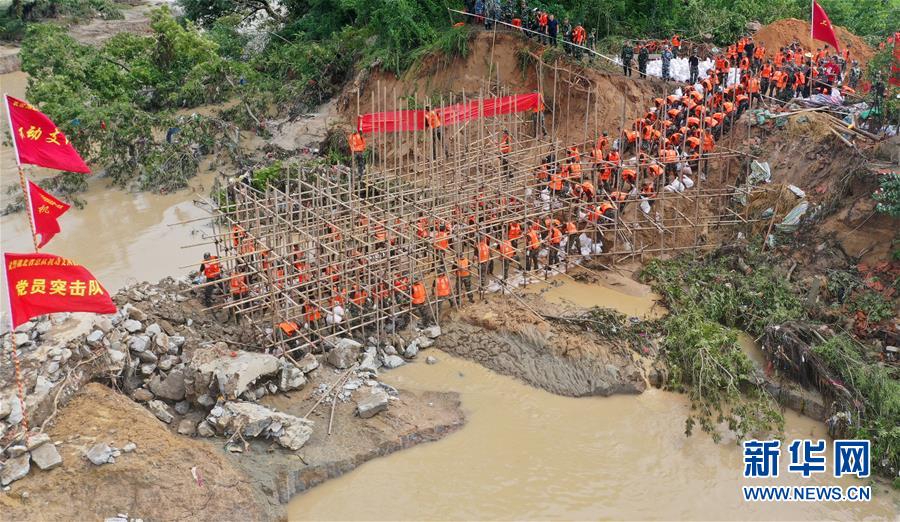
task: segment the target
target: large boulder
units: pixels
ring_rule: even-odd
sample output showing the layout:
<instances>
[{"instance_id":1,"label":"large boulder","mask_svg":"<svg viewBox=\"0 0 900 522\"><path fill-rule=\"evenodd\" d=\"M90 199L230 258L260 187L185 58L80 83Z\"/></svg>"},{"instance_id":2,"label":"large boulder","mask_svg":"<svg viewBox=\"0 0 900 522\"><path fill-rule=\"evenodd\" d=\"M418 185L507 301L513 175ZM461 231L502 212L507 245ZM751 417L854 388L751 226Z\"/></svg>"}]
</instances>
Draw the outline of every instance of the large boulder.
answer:
<instances>
[{"instance_id":1,"label":"large boulder","mask_svg":"<svg viewBox=\"0 0 900 522\"><path fill-rule=\"evenodd\" d=\"M300 388L307 382L303 372L292 364L286 363L282 368L278 385L278 389L284 392Z\"/></svg>"},{"instance_id":2,"label":"large boulder","mask_svg":"<svg viewBox=\"0 0 900 522\"><path fill-rule=\"evenodd\" d=\"M169 424L174 420L174 416L170 407L160 400L152 400L147 403L148 409L160 420L165 423Z\"/></svg>"}]
</instances>

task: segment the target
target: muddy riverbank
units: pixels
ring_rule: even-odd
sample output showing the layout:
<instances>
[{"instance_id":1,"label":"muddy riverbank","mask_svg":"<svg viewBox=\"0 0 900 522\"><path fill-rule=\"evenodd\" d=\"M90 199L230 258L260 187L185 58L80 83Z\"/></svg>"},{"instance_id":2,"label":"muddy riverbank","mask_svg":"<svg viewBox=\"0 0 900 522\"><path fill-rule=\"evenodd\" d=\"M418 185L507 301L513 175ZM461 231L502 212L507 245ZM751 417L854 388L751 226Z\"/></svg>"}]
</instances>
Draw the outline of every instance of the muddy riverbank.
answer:
<instances>
[{"instance_id":1,"label":"muddy riverbank","mask_svg":"<svg viewBox=\"0 0 900 522\"><path fill-rule=\"evenodd\" d=\"M383 375L386 383L406 389L452 390L459 393L468 422L461 430L441 440L364 464L354 471L296 497L288 506L289 520L586 520L590 519L655 520L896 520L900 498L889 486L876 481L871 503L744 503L740 497L740 486L751 484L742 478L742 452L732 437L717 445L704 435L685 436L682 428L691 407L684 396L651 388L637 396L568 398L545 392L489 370L476 363L438 352L431 352L440 360L437 365L411 364ZM786 459L782 459L781 477L765 483L783 485L862 485L862 481L816 474L808 480L785 471ZM786 438L828 438L822 424L786 411Z\"/></svg>"}]
</instances>

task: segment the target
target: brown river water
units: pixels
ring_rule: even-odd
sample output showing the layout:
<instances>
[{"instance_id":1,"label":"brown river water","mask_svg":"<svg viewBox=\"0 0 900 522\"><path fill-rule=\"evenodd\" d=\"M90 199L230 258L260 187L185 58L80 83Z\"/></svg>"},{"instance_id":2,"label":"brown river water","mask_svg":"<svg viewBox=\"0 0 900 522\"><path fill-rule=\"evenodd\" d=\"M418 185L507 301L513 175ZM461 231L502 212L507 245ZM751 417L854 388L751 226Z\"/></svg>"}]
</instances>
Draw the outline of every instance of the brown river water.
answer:
<instances>
[{"instance_id":1,"label":"brown river water","mask_svg":"<svg viewBox=\"0 0 900 522\"><path fill-rule=\"evenodd\" d=\"M604 398L566 398L538 390L465 360L430 350L440 360L435 366L417 362L383 374L383 380L402 389L459 391L468 422L461 430L444 438L368 462L357 469L296 497L288 506L289 520L595 520L599 519L656 520L897 520L898 496L881 483L874 484L871 503L744 503L741 498L741 485L862 485L860 480L817 475L808 479L788 475L784 456L779 479L742 479L742 451L731 438L715 445L704 433L687 438L682 430L689 406L685 396L653 389L641 395ZM787 412L786 439L827 437L823 424Z\"/></svg>"},{"instance_id":2,"label":"brown river water","mask_svg":"<svg viewBox=\"0 0 900 522\"><path fill-rule=\"evenodd\" d=\"M742 453L731 439L717 445L701 433L687 439L682 431L689 404L683 396L653 389L639 396L575 399L551 395L467 361L434 351L440 359L439 365L411 364L383 375L386 381L401 388L458 391L469 420L464 428L440 441L419 446L374 461L295 498L289 506L290 520L487 519L663 519L898 520L898 495L877 482L871 503L808 503L746 504L740 498L740 486L750 484L742 478ZM150 281L187 272L177 267L200 261L204 247L181 248L201 240L205 221L170 225L208 215L192 201L207 194L214 174L206 173L193 180L190 189L169 195L124 192L93 176L88 191L78 196L87 202L85 209L72 209L60 219L62 230L43 250L68 257L88 267L112 292L133 280ZM628 315L647 317L661 313L650 292L628 279L608 276L596 286L567 281L562 286L536 285L528 291L542 291L548 300L570 301L581 306L599 305L616 308ZM30 252L29 226L24 213L0 217L2 251ZM822 424L787 412L787 438L826 436ZM13 151L5 145L0 150L0 180L4 187L18 183ZM0 74L0 91L24 98L25 73ZM788 477L765 483L810 485L835 483L836 479L819 476L808 479ZM26 174L37 180L53 174L45 169L26 167ZM861 483L841 478L840 485ZM9 128L3 113L2 129Z\"/></svg>"}]
</instances>

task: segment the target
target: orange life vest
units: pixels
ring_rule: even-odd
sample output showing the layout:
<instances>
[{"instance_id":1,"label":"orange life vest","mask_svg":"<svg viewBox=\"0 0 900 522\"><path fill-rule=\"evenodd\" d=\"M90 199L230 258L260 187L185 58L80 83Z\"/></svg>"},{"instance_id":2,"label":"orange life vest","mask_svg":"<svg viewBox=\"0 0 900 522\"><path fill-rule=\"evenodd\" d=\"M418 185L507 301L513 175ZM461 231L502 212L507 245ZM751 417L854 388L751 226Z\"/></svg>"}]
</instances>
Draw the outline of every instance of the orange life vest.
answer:
<instances>
[{"instance_id":1,"label":"orange life vest","mask_svg":"<svg viewBox=\"0 0 900 522\"><path fill-rule=\"evenodd\" d=\"M530 250L536 250L540 248L540 239L538 234L536 230L532 229L527 233L528 241L528 245Z\"/></svg>"},{"instance_id":2,"label":"orange life vest","mask_svg":"<svg viewBox=\"0 0 900 522\"><path fill-rule=\"evenodd\" d=\"M448 276L444 274L438 276L435 282L436 289L436 293L437 297L446 297L450 296L451 291L450 282Z\"/></svg>"},{"instance_id":3,"label":"orange life vest","mask_svg":"<svg viewBox=\"0 0 900 522\"><path fill-rule=\"evenodd\" d=\"M321 312L318 307L312 304L306 304L304 307L306 321L311 323L321 319Z\"/></svg>"},{"instance_id":4,"label":"orange life vest","mask_svg":"<svg viewBox=\"0 0 900 522\"><path fill-rule=\"evenodd\" d=\"M420 282L415 282L412 287L412 303L417 305L425 303L426 299L426 290L424 285Z\"/></svg>"},{"instance_id":5,"label":"orange life vest","mask_svg":"<svg viewBox=\"0 0 900 522\"><path fill-rule=\"evenodd\" d=\"M457 275L460 277L467 277L471 275L469 268L469 258L464 257L457 260Z\"/></svg>"},{"instance_id":6,"label":"orange life vest","mask_svg":"<svg viewBox=\"0 0 900 522\"><path fill-rule=\"evenodd\" d=\"M483 240L478 243L477 247L478 257L480 263L485 263L489 261L490 257L490 251L489 246L486 240Z\"/></svg>"},{"instance_id":7,"label":"orange life vest","mask_svg":"<svg viewBox=\"0 0 900 522\"><path fill-rule=\"evenodd\" d=\"M366 143L361 133L357 132L352 134L348 137L348 141L350 148L351 152L355 153L364 152L366 147Z\"/></svg>"},{"instance_id":8,"label":"orange life vest","mask_svg":"<svg viewBox=\"0 0 900 522\"><path fill-rule=\"evenodd\" d=\"M505 240L500 243L500 250L501 256L507 259L512 259L515 254L515 250L512 246L510 242Z\"/></svg>"},{"instance_id":9,"label":"orange life vest","mask_svg":"<svg viewBox=\"0 0 900 522\"><path fill-rule=\"evenodd\" d=\"M299 331L299 326L295 322L289 321L285 321L278 324L278 326L285 335L292 336Z\"/></svg>"},{"instance_id":10,"label":"orange life vest","mask_svg":"<svg viewBox=\"0 0 900 522\"><path fill-rule=\"evenodd\" d=\"M521 237L522 235L521 225L517 222L514 222L509 225L509 229L508 236L510 240L515 240Z\"/></svg>"},{"instance_id":11,"label":"orange life vest","mask_svg":"<svg viewBox=\"0 0 900 522\"><path fill-rule=\"evenodd\" d=\"M504 134L501 138L500 143L500 152L503 154L507 154L511 152L511 138L508 134Z\"/></svg>"},{"instance_id":12,"label":"orange life vest","mask_svg":"<svg viewBox=\"0 0 900 522\"><path fill-rule=\"evenodd\" d=\"M440 118L434 110L426 112L425 119L428 128L435 129L439 128L441 126L441 122Z\"/></svg>"},{"instance_id":13,"label":"orange life vest","mask_svg":"<svg viewBox=\"0 0 900 522\"><path fill-rule=\"evenodd\" d=\"M221 267L218 261L218 256L211 256L209 259L204 261L204 274L207 280L211 280L216 279L221 275Z\"/></svg>"},{"instance_id":14,"label":"orange life vest","mask_svg":"<svg viewBox=\"0 0 900 522\"><path fill-rule=\"evenodd\" d=\"M245 275L236 275L231 278L230 283L230 290L232 295L238 295L243 294L249 291L249 288L247 284Z\"/></svg>"}]
</instances>

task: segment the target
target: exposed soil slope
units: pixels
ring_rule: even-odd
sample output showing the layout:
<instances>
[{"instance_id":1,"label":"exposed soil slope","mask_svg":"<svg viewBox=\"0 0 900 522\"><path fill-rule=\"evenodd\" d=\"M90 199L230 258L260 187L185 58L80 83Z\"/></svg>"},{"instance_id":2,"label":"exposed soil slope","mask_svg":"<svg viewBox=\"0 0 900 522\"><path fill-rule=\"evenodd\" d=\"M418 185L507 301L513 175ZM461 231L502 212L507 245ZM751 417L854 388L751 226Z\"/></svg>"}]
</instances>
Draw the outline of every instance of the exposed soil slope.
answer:
<instances>
[{"instance_id":1,"label":"exposed soil slope","mask_svg":"<svg viewBox=\"0 0 900 522\"><path fill-rule=\"evenodd\" d=\"M58 448L63 459L62 467L48 471L33 470L27 477L15 483L15 492L29 491L27 500L13 494L0 496L0 511L4 520L98 520L124 513L147 520L266 520L265 500L238 470L212 445L178 435L142 406L100 384L92 383L83 388L68 406L60 411L58 419L49 431L52 441L62 441ZM87 449L101 441L121 448L129 442L135 442L138 448L132 453L124 453L112 464L96 466L82 456ZM194 466L204 481L201 487L192 476Z\"/></svg>"},{"instance_id":2,"label":"exposed soil slope","mask_svg":"<svg viewBox=\"0 0 900 522\"><path fill-rule=\"evenodd\" d=\"M767 50L767 56L772 57L781 47L785 47L798 40L804 48L811 49L822 48L826 43L811 39L810 22L793 18L786 18L764 26L753 36L756 41L764 42ZM836 34L842 50L846 47L850 47L851 59L857 59L863 68L874 54L874 50L862 39L843 27L834 26Z\"/></svg>"}]
</instances>

